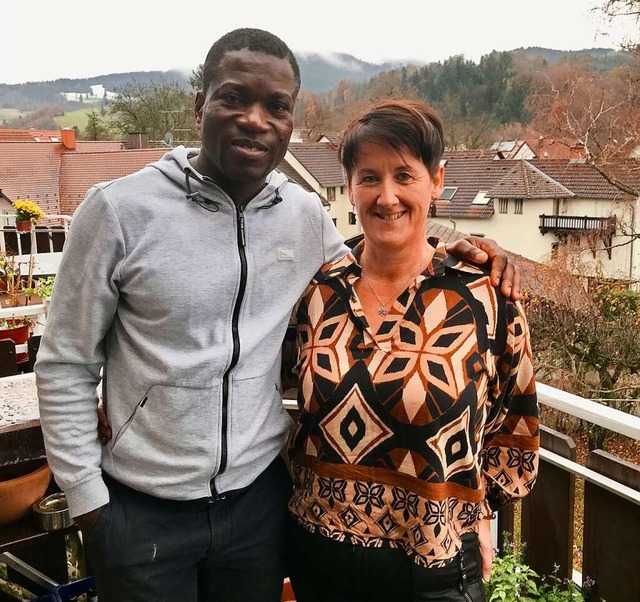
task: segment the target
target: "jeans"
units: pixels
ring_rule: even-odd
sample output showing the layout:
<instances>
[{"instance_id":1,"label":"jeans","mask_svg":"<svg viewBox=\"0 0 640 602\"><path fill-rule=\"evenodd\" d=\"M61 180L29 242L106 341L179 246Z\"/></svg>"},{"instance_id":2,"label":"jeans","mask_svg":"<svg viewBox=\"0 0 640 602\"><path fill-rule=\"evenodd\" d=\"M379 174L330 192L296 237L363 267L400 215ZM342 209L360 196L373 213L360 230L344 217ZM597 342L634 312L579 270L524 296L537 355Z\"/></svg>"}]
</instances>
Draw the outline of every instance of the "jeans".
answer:
<instances>
[{"instance_id":1,"label":"jeans","mask_svg":"<svg viewBox=\"0 0 640 602\"><path fill-rule=\"evenodd\" d=\"M133 490L107 477L106 481L110 491L110 502L102 511L85 538L86 549L95 575L99 602L279 602L286 572L284 562L284 525L287 501L291 491L291 479L282 459L279 455L251 486L212 501L207 498L190 501L175 501L156 498Z\"/></svg>"},{"instance_id":2,"label":"jeans","mask_svg":"<svg viewBox=\"0 0 640 602\"><path fill-rule=\"evenodd\" d=\"M443 568L425 568L417 565L402 550L385 547L381 548L371 548L333 540L316 533L310 533L290 517L288 521L287 548L290 576L297 602L484 602L485 598L481 572L481 560L477 534L471 533L462 536L463 548L453 561Z\"/></svg>"}]
</instances>

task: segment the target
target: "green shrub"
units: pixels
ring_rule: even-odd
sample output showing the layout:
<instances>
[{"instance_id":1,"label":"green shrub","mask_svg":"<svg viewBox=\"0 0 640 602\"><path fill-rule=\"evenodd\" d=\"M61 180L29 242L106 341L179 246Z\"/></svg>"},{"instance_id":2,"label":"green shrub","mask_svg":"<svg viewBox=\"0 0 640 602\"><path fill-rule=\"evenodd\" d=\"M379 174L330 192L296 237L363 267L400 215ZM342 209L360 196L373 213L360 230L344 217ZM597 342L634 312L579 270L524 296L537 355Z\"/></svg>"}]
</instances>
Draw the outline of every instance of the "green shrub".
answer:
<instances>
[{"instance_id":1,"label":"green shrub","mask_svg":"<svg viewBox=\"0 0 640 602\"><path fill-rule=\"evenodd\" d=\"M514 601L529 602L585 602L587 594L586 588L593 583L589 578L585 579L585 587L583 592L572 580L560 579L557 575L560 566L556 565L553 574L542 578L523 561L523 548L510 542L507 547L509 551L500 556L495 557L492 570L491 580L485 584L486 597L488 602L510 602Z\"/></svg>"}]
</instances>

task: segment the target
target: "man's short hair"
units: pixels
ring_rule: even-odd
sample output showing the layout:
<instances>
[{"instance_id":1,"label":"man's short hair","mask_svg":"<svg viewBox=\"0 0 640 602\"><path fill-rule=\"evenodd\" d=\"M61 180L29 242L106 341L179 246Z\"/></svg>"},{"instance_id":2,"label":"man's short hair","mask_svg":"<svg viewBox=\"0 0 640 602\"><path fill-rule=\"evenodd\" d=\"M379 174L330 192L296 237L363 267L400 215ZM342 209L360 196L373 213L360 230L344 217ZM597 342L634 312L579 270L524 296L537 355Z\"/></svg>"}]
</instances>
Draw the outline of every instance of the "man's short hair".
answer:
<instances>
[{"instance_id":1,"label":"man's short hair","mask_svg":"<svg viewBox=\"0 0 640 602\"><path fill-rule=\"evenodd\" d=\"M203 68L203 90L205 94L225 54L229 52L247 49L252 52L261 53L279 58L287 59L292 68L297 88L295 92L299 91L301 82L299 66L293 53L287 45L279 38L268 31L252 28L240 28L227 33L215 42L211 47L207 55Z\"/></svg>"}]
</instances>

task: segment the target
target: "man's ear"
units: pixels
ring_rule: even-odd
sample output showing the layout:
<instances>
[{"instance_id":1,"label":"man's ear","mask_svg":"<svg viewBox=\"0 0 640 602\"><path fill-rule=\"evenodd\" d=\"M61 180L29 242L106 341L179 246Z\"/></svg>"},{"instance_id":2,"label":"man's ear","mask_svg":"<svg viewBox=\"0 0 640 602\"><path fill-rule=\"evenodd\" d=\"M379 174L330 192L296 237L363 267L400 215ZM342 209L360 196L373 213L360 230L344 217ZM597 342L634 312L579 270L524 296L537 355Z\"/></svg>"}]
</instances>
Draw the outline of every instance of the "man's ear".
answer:
<instances>
[{"instance_id":1,"label":"man's ear","mask_svg":"<svg viewBox=\"0 0 640 602\"><path fill-rule=\"evenodd\" d=\"M201 130L202 118L202 112L204 104L205 99L205 95L202 90L198 90L196 94L194 108L196 126L199 131Z\"/></svg>"}]
</instances>

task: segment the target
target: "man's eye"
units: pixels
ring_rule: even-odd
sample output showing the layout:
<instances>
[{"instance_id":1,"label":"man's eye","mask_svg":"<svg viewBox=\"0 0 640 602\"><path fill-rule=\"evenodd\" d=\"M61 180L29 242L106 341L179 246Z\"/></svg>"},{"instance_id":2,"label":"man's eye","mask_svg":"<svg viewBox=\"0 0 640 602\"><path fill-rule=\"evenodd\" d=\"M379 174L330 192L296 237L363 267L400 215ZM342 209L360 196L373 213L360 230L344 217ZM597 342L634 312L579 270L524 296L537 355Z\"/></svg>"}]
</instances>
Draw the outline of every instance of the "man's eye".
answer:
<instances>
[{"instance_id":1,"label":"man's eye","mask_svg":"<svg viewBox=\"0 0 640 602\"><path fill-rule=\"evenodd\" d=\"M283 103L274 103L272 106L273 111L277 113L284 113L289 112L289 107L287 104Z\"/></svg>"},{"instance_id":2,"label":"man's eye","mask_svg":"<svg viewBox=\"0 0 640 602\"><path fill-rule=\"evenodd\" d=\"M240 97L236 94L229 94L229 93L222 96L222 100L227 104L231 105L235 105L240 103Z\"/></svg>"}]
</instances>

